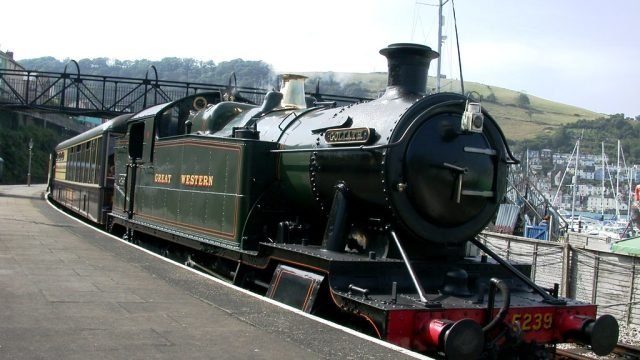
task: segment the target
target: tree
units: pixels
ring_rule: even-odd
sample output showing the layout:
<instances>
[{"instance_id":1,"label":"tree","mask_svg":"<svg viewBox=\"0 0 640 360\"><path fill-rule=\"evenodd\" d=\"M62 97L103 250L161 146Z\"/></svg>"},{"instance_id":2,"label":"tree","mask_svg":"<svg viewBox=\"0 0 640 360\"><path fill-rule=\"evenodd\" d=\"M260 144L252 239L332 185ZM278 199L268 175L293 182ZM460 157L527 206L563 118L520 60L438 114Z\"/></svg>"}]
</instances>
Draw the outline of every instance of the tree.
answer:
<instances>
[{"instance_id":1,"label":"tree","mask_svg":"<svg viewBox=\"0 0 640 360\"><path fill-rule=\"evenodd\" d=\"M4 160L4 172L2 182L4 184L25 184L27 180L29 152L27 145L30 139L33 140L34 145L32 153L31 170L31 175L32 183L45 183L47 179L49 155L56 145L64 139L64 135L57 133L51 129L46 129L32 126L20 127L14 129L6 126L6 122L10 122L11 113L7 112L0 112L0 129L0 155Z\"/></svg>"},{"instance_id":2,"label":"tree","mask_svg":"<svg viewBox=\"0 0 640 360\"><path fill-rule=\"evenodd\" d=\"M568 132L566 127L562 126L555 131L551 137L551 148L556 149L566 148L566 144L572 144L573 142Z\"/></svg>"},{"instance_id":3,"label":"tree","mask_svg":"<svg viewBox=\"0 0 640 360\"><path fill-rule=\"evenodd\" d=\"M517 104L518 106L523 108L527 108L530 106L530 102L529 97L525 94L520 92L517 98Z\"/></svg>"}]
</instances>

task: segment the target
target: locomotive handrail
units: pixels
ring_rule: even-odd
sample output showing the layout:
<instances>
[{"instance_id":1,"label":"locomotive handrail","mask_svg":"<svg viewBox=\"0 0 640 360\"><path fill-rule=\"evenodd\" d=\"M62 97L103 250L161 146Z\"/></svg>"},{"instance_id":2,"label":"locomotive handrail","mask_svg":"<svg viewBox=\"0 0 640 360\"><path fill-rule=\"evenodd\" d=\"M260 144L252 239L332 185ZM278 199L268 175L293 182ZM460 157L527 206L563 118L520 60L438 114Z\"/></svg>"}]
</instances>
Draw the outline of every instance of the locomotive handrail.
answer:
<instances>
[{"instance_id":1,"label":"locomotive handrail","mask_svg":"<svg viewBox=\"0 0 640 360\"><path fill-rule=\"evenodd\" d=\"M401 244L395 232L394 232L389 225L388 230L393 239L397 247L410 275L411 279L415 286L419 297L421 302L425 304L425 306L440 306L440 304L430 301L426 298L424 290L417 277Z\"/></svg>"},{"instance_id":2,"label":"locomotive handrail","mask_svg":"<svg viewBox=\"0 0 640 360\"><path fill-rule=\"evenodd\" d=\"M544 298L544 302L555 305L566 305L566 301L556 298L552 296L545 290L536 284L529 278L517 269L512 265L507 262L495 253L480 241L477 236L470 239L473 244L501 265L503 266L513 273L513 274L539 294Z\"/></svg>"},{"instance_id":3,"label":"locomotive handrail","mask_svg":"<svg viewBox=\"0 0 640 360\"><path fill-rule=\"evenodd\" d=\"M289 149L275 150L270 150L270 152L275 153L295 153L299 152L336 151L354 151L352 150L369 151L395 147L403 143L405 135L407 134L407 130L398 141L392 143L376 145L367 146L363 145L353 147L342 147L320 148Z\"/></svg>"},{"instance_id":4,"label":"locomotive handrail","mask_svg":"<svg viewBox=\"0 0 640 360\"><path fill-rule=\"evenodd\" d=\"M290 153L305 152L328 151L352 151L356 150L365 151L369 151L395 147L401 144L405 141L405 138L412 126L409 126L397 141L392 143L376 145L368 146L363 145L354 147L346 147L316 148L294 149L272 150L269 152L276 153Z\"/></svg>"},{"instance_id":5,"label":"locomotive handrail","mask_svg":"<svg viewBox=\"0 0 640 360\"><path fill-rule=\"evenodd\" d=\"M270 150L271 153L291 153L314 152L342 151L355 151L353 150L370 151L380 149L393 147L399 144L397 142L392 144L387 144L371 146L346 147L321 148L315 148L293 149Z\"/></svg>"}]
</instances>

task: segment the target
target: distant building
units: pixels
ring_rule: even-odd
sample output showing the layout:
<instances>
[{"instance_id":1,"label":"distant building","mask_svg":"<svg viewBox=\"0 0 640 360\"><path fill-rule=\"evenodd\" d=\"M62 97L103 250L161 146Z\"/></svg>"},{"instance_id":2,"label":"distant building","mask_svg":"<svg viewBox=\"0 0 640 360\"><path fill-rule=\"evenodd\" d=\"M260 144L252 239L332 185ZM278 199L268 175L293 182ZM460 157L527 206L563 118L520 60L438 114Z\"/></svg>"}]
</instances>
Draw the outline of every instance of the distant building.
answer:
<instances>
[{"instance_id":1,"label":"distant building","mask_svg":"<svg viewBox=\"0 0 640 360\"><path fill-rule=\"evenodd\" d=\"M16 70L23 71L26 69L23 67L14 60L14 56L13 52L9 51L5 52L0 51L0 70L8 69L9 70ZM8 75L3 77L4 81L0 82L0 98L5 98L10 97L12 93L11 88L4 82L10 82L15 89L16 83L16 79L19 79L19 77L14 75Z\"/></svg>"},{"instance_id":2,"label":"distant building","mask_svg":"<svg viewBox=\"0 0 640 360\"><path fill-rule=\"evenodd\" d=\"M588 198L587 204L587 208L592 211L604 209L615 209L616 205L616 200L613 198L609 198L605 197L603 200L600 196L592 196ZM604 203L603 202L604 199Z\"/></svg>"},{"instance_id":3,"label":"distant building","mask_svg":"<svg viewBox=\"0 0 640 360\"><path fill-rule=\"evenodd\" d=\"M25 70L25 68L23 67L14 60L14 53L10 51L4 52L0 51L0 69L21 70Z\"/></svg>"}]
</instances>

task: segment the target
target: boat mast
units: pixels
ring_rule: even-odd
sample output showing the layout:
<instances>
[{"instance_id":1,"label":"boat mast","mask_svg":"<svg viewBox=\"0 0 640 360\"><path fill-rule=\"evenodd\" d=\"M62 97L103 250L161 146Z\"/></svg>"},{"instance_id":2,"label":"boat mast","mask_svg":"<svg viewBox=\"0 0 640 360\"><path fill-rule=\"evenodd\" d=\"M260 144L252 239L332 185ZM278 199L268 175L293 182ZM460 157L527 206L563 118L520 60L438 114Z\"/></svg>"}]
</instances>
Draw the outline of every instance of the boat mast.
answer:
<instances>
[{"instance_id":1,"label":"boat mast","mask_svg":"<svg viewBox=\"0 0 640 360\"><path fill-rule=\"evenodd\" d=\"M602 168L602 175L601 196L601 211L602 219L604 219L605 196L605 157L604 146L604 142L601 142Z\"/></svg>"},{"instance_id":2,"label":"boat mast","mask_svg":"<svg viewBox=\"0 0 640 360\"><path fill-rule=\"evenodd\" d=\"M627 191L628 202L627 203L627 221L630 222L631 220L631 199L634 193L634 189L632 187L632 169L628 167L625 164L626 173L627 171L628 187L629 191Z\"/></svg>"},{"instance_id":3,"label":"boat mast","mask_svg":"<svg viewBox=\"0 0 640 360\"><path fill-rule=\"evenodd\" d=\"M619 187L620 165L620 139L618 139L617 144L617 163L616 176L616 180L615 199L616 213L616 217L618 220L620 216L618 200L619 198Z\"/></svg>"},{"instance_id":4,"label":"boat mast","mask_svg":"<svg viewBox=\"0 0 640 360\"><path fill-rule=\"evenodd\" d=\"M567 174L573 160L573 156L574 156L576 151L577 143L576 143L568 160L567 161L567 165L565 169L559 184L555 195L552 201L552 204L556 204L558 198L560 194L566 175ZM571 186L573 185L569 185L567 186ZM562 203L562 201L559 202Z\"/></svg>"},{"instance_id":5,"label":"boat mast","mask_svg":"<svg viewBox=\"0 0 640 360\"><path fill-rule=\"evenodd\" d=\"M576 159L574 175L573 180L572 199L571 218L571 228L573 228L574 217L575 211L575 205L576 193L578 174L578 170L580 154L579 153L580 142L580 138L578 138L576 148Z\"/></svg>"}]
</instances>

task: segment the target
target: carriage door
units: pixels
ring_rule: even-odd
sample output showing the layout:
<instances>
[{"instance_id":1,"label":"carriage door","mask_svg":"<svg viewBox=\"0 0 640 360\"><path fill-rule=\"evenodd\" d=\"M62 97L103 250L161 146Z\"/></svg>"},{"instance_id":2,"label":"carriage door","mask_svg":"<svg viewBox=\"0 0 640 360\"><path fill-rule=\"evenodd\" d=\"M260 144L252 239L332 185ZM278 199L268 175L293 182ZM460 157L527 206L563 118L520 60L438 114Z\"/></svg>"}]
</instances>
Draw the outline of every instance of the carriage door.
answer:
<instances>
[{"instance_id":1,"label":"carriage door","mask_svg":"<svg viewBox=\"0 0 640 360\"><path fill-rule=\"evenodd\" d=\"M142 162L145 136L145 124L142 120L131 124L129 130L129 139L128 143L129 157L126 168L125 187L124 191L125 195L123 206L124 206L123 211L127 213L129 219L133 218L135 188L138 168Z\"/></svg>"}]
</instances>

